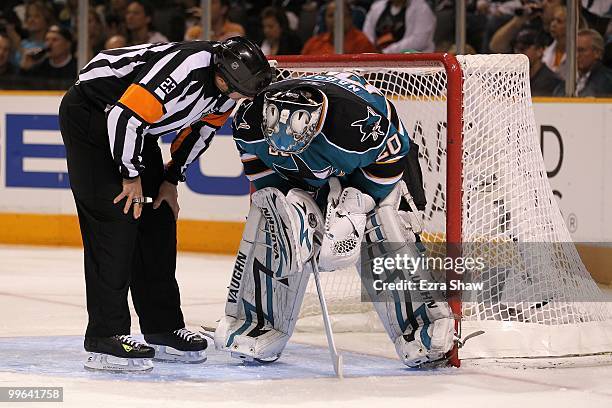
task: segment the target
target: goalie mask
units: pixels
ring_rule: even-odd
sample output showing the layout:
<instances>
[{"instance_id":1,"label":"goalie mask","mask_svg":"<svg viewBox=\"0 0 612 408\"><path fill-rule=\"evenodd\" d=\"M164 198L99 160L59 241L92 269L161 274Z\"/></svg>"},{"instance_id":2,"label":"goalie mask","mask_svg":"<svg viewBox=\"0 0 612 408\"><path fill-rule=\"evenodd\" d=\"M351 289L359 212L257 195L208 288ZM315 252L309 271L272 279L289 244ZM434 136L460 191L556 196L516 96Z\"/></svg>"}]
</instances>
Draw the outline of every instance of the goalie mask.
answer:
<instances>
[{"instance_id":1,"label":"goalie mask","mask_svg":"<svg viewBox=\"0 0 612 408\"><path fill-rule=\"evenodd\" d=\"M274 92L267 92L264 97L262 129L267 143L277 151L295 154L302 152L322 129L327 109L327 98L323 92L311 87L300 87L289 90Z\"/></svg>"}]
</instances>

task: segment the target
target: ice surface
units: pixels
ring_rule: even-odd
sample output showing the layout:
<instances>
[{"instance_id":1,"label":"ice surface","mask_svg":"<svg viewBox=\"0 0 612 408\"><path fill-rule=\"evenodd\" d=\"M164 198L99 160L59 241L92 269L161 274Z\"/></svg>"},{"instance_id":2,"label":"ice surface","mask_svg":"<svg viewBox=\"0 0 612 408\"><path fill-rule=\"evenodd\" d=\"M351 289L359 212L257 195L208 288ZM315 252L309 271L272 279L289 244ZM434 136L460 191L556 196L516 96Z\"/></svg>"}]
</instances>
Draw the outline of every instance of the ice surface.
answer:
<instances>
[{"instance_id":1,"label":"ice surface","mask_svg":"<svg viewBox=\"0 0 612 408\"><path fill-rule=\"evenodd\" d=\"M123 373L122 381L158 381L162 382L175 381L203 382L210 381L241 381L254 379L271 380L335 377L328 350L319 347L297 344L289 344L278 363L264 365L244 363L212 348L207 351L208 361L204 364L186 364L154 362L155 367L151 372L135 375ZM76 336L42 337L16 337L0 338L0 372L27 373L35 372L44 375L82 378L96 380L112 380L118 378L115 373L85 371L81 368L88 354L82 350L82 337ZM398 360L347 352L344 356L346 377L386 376L400 376L407 373L428 375L428 371L420 371L406 368Z\"/></svg>"},{"instance_id":2,"label":"ice surface","mask_svg":"<svg viewBox=\"0 0 612 408\"><path fill-rule=\"evenodd\" d=\"M11 247L0 247L0 386L64 386L64 403L56 405L63 407L246 407L254 406L337 407L438 407L442 406L467 407L612 407L612 367L602 358L556 360L547 364L525 360L464 362L463 367L426 371L410 370L403 367L395 357L392 345L383 336L351 333L338 335L337 343L345 355L346 380L340 381L334 378L323 334L297 334L279 362L264 366L246 366L212 350L205 365L157 364L151 373L128 374L94 373L81 368L86 354L82 348L82 335L86 322L86 314L81 252L76 249ZM181 289L183 310L189 328L196 329L203 324L212 326L223 312L225 293L233 262L232 257L179 254L177 276ZM132 332L138 334L137 317L133 315ZM534 369L543 365L557 368Z\"/></svg>"}]
</instances>

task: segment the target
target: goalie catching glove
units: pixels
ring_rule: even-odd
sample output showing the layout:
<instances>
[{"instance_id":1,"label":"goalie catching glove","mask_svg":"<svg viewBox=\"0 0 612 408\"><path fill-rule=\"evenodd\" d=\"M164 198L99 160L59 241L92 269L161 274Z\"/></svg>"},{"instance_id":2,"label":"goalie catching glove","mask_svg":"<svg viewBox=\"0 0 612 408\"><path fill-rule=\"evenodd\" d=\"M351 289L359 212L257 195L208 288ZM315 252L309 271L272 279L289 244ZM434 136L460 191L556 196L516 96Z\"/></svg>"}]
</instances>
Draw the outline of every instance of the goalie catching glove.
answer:
<instances>
[{"instance_id":1,"label":"goalie catching glove","mask_svg":"<svg viewBox=\"0 0 612 408\"><path fill-rule=\"evenodd\" d=\"M359 259L360 247L363 237L366 224L366 214L376 207L372 197L352 187L348 187L342 190L338 178L330 178L329 183L330 189L326 214L325 229L318 264L321 271L332 271L346 268L355 265Z\"/></svg>"}]
</instances>

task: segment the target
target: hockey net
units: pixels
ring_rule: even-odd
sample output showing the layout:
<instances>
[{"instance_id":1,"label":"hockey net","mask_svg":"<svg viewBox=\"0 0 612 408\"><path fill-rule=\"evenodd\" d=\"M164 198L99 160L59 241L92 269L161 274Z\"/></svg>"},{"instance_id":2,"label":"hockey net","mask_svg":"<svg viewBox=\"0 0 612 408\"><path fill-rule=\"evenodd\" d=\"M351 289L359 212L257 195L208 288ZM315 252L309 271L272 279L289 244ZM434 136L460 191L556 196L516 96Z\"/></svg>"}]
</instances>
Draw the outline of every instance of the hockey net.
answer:
<instances>
[{"instance_id":1,"label":"hockey net","mask_svg":"<svg viewBox=\"0 0 612 408\"><path fill-rule=\"evenodd\" d=\"M482 289L467 292L453 309L462 316L462 332L484 330L486 334L470 340L461 351L460 358L559 356L612 352L612 310L580 259L550 188L538 141L531 101L527 58L522 55L495 55L453 56L446 54L408 54L404 55L364 55L317 57L278 57L277 66L279 80L324 72L355 71L383 92L394 104L414 143L419 145L427 202L423 239L429 252L444 252L445 242L462 243L463 256L485 256L487 267L471 281L482 281ZM323 286L335 331L383 331L370 303L362 301L360 280L355 268L321 274ZM313 282L310 282L301 312L297 330L320 330L320 309Z\"/></svg>"}]
</instances>

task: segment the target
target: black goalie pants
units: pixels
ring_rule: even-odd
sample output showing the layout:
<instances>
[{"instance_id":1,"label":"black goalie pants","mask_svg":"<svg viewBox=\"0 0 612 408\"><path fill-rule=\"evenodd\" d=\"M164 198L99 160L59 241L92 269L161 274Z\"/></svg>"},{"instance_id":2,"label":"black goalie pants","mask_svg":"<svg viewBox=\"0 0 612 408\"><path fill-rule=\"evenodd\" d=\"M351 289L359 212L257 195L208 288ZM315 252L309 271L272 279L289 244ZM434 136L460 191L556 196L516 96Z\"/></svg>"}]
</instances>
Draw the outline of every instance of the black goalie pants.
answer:
<instances>
[{"instance_id":1,"label":"black goalie pants","mask_svg":"<svg viewBox=\"0 0 612 408\"><path fill-rule=\"evenodd\" d=\"M137 220L133 219L132 209L127 215L122 213L125 201L113 205L113 200L122 190L122 179L111 155L104 112L93 106L73 87L67 92L60 105L60 127L66 150L69 176L78 214L84 250L84 261L88 316L87 337L103 337L130 333L130 315L127 296L130 291L143 334L166 332L185 327L180 305L179 287L175 278L176 256L176 224L171 209L165 202L155 211L150 204L144 206L141 217ZM163 179L163 159L156 139L145 137L142 156L145 170L141 176L144 195L155 198Z\"/></svg>"}]
</instances>

